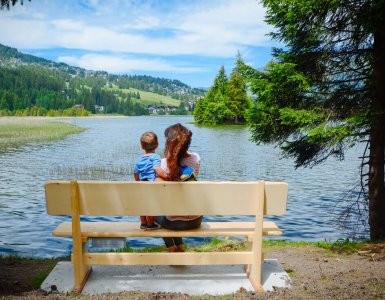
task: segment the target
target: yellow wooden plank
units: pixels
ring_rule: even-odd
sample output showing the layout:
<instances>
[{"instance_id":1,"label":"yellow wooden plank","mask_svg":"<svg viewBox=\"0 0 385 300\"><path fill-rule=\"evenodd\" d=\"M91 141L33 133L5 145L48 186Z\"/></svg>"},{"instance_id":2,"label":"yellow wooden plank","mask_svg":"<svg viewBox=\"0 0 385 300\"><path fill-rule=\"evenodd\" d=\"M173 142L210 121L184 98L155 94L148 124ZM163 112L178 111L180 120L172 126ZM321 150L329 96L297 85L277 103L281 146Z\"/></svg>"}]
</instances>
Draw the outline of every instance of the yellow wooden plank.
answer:
<instances>
[{"instance_id":1,"label":"yellow wooden plank","mask_svg":"<svg viewBox=\"0 0 385 300\"><path fill-rule=\"evenodd\" d=\"M264 215L282 215L286 212L287 208L288 188L288 184L285 182L265 182L265 192Z\"/></svg>"},{"instance_id":2,"label":"yellow wooden plank","mask_svg":"<svg viewBox=\"0 0 385 300\"><path fill-rule=\"evenodd\" d=\"M253 222L206 222L202 223L201 227L193 230L175 231L165 229L161 229L150 231L145 231L139 228L140 224L135 222L81 222L81 231L83 237L189 237L193 236L197 237L214 236L248 236L253 235L255 223ZM53 232L53 236L60 236L64 237L72 235L71 224L70 222L62 222ZM268 221L263 222L263 235L280 235L283 233L274 222Z\"/></svg>"},{"instance_id":3,"label":"yellow wooden plank","mask_svg":"<svg viewBox=\"0 0 385 300\"><path fill-rule=\"evenodd\" d=\"M92 253L84 254L84 261L91 265L213 265L217 264L221 265L234 264L249 264L253 259L251 250L247 252L221 252L199 253L186 252L182 253Z\"/></svg>"},{"instance_id":4,"label":"yellow wooden plank","mask_svg":"<svg viewBox=\"0 0 385 300\"><path fill-rule=\"evenodd\" d=\"M262 238L263 218L265 190L259 193L257 201L257 212L255 222L255 228L254 233L252 236L252 244L251 246L252 250L252 254L253 259L248 268L249 279L255 290L258 291L263 290L261 284L261 275L262 253Z\"/></svg>"},{"instance_id":5,"label":"yellow wooden plank","mask_svg":"<svg viewBox=\"0 0 385 300\"><path fill-rule=\"evenodd\" d=\"M71 181L71 197L72 217L72 221L71 225L73 234L73 253L74 275L74 290L76 293L80 293L84 286L89 276L91 269L88 265L84 263L83 258L83 245L84 247L83 239L81 234L80 219L79 210L80 212L79 203L79 194L78 185L76 181Z\"/></svg>"},{"instance_id":6,"label":"yellow wooden plank","mask_svg":"<svg viewBox=\"0 0 385 300\"><path fill-rule=\"evenodd\" d=\"M80 201L80 215L196 215L255 215L257 209L256 196L263 186L261 182L179 182L113 182L79 181ZM70 187L69 182L59 181L57 182L49 182L45 186L48 213L54 215L71 214L70 203ZM270 207L274 214L281 214L286 210L287 192L287 183L267 183L266 188L266 214L271 214Z\"/></svg>"}]
</instances>

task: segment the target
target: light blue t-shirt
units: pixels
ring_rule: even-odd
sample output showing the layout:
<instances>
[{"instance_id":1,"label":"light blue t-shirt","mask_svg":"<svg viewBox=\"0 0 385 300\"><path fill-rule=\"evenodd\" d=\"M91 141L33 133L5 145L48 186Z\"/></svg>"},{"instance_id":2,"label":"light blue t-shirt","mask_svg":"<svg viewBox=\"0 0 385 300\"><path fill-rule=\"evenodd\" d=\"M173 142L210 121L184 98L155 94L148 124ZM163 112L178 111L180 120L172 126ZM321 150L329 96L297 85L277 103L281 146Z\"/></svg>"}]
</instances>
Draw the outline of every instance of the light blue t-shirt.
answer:
<instances>
[{"instance_id":1,"label":"light blue t-shirt","mask_svg":"<svg viewBox=\"0 0 385 300\"><path fill-rule=\"evenodd\" d=\"M137 159L135 166L134 172L135 174L139 174L139 177L141 181L154 181L156 177L156 172L155 174L154 168L160 166L161 160L160 156L158 154L152 153L154 154L146 155L142 156Z\"/></svg>"}]
</instances>

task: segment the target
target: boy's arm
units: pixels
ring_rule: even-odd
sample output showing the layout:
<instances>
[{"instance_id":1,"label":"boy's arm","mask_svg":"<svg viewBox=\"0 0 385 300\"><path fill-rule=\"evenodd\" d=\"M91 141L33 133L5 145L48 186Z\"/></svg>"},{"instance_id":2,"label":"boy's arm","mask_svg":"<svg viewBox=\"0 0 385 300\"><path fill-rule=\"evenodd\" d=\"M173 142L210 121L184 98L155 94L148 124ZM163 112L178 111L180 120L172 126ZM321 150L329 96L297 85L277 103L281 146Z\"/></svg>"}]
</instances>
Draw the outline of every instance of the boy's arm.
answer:
<instances>
[{"instance_id":1,"label":"boy's arm","mask_svg":"<svg viewBox=\"0 0 385 300\"><path fill-rule=\"evenodd\" d=\"M155 167L154 170L157 176L157 178L159 178L163 180L168 180L168 174L159 166L157 167Z\"/></svg>"},{"instance_id":2,"label":"boy's arm","mask_svg":"<svg viewBox=\"0 0 385 300\"><path fill-rule=\"evenodd\" d=\"M139 174L138 173L134 173L134 177L135 181L140 181Z\"/></svg>"}]
</instances>

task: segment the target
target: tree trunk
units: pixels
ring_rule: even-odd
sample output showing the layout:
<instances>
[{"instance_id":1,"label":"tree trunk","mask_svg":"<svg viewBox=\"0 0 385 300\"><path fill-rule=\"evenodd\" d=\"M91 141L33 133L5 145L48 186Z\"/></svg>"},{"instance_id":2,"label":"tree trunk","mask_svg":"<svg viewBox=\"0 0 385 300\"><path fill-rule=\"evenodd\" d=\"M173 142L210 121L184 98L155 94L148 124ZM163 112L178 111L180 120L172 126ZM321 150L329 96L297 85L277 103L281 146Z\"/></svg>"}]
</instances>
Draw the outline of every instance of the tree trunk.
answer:
<instances>
[{"instance_id":1,"label":"tree trunk","mask_svg":"<svg viewBox=\"0 0 385 300\"><path fill-rule=\"evenodd\" d=\"M369 198L369 214L370 236L371 240L376 240L385 239L385 197L384 174L384 161L385 139L385 51L385 33L380 26L377 26L377 30L374 34L373 88L373 98L370 140L369 176L368 196Z\"/></svg>"}]
</instances>

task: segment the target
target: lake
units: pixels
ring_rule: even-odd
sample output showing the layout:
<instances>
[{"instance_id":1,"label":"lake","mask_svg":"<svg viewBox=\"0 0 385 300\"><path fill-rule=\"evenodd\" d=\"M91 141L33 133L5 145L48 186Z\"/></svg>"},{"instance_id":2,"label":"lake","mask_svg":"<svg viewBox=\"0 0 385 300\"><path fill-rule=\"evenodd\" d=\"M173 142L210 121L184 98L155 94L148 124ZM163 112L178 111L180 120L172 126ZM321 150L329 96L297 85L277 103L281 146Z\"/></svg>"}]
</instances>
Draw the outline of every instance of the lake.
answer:
<instances>
[{"instance_id":1,"label":"lake","mask_svg":"<svg viewBox=\"0 0 385 300\"><path fill-rule=\"evenodd\" d=\"M44 189L44 182L51 180L69 180L73 179L94 180L133 180L133 170L135 159L143 153L139 146L140 135L146 131L154 131L158 136L160 145L157 151L161 156L164 148L163 130L170 125L179 122L190 128L193 134L190 150L199 153L202 159L200 179L216 181L249 181L260 180L287 181L289 186L288 212L283 216L270 218L286 231L281 238L289 240L330 241L346 237L346 233L336 221L344 208L344 195L359 182L359 158L364 150L362 144L348 150L344 161L328 160L322 164L311 169L295 169L293 161L288 159L282 159L280 151L272 145L257 145L249 141L250 135L247 127L199 127L191 123L192 117L145 116L145 117L111 118L83 118L66 120L88 129L84 133L68 136L64 141L36 144L0 152L0 254L17 254L31 256L47 257L68 255L71 250L71 239L53 237L51 233L58 223L69 218L49 216L46 212ZM162 244L162 240L153 238L145 239L129 239L128 244L133 247ZM137 216L114 218L81 218L87 220L118 220L139 221ZM215 217L222 220L244 220L249 217ZM188 239L186 243L198 243L205 239Z\"/></svg>"}]
</instances>

